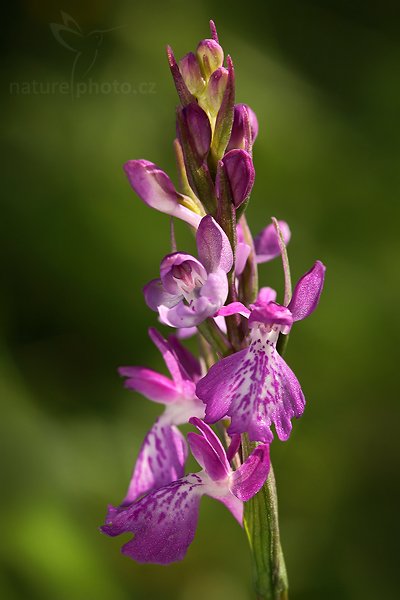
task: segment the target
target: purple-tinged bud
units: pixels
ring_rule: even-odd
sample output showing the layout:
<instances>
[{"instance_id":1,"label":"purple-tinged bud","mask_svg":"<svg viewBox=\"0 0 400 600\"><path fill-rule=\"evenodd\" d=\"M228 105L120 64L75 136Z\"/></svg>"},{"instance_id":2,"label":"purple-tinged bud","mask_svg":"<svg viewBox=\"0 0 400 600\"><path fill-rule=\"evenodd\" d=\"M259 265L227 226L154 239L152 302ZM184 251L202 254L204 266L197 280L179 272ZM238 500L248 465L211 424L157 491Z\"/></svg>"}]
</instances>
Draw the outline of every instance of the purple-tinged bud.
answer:
<instances>
[{"instance_id":1,"label":"purple-tinged bud","mask_svg":"<svg viewBox=\"0 0 400 600\"><path fill-rule=\"evenodd\" d=\"M202 216L182 205L186 200L190 202L190 199L178 193L168 175L153 163L146 160L141 159L139 160L131 160L124 164L124 169L131 186L144 203L153 208L159 211L181 219L197 228Z\"/></svg>"},{"instance_id":2,"label":"purple-tinged bud","mask_svg":"<svg viewBox=\"0 0 400 600\"><path fill-rule=\"evenodd\" d=\"M231 136L227 148L228 151L232 149L244 149L248 150L254 142L258 134L258 123L257 118L253 110L247 104L237 104L234 108L234 117Z\"/></svg>"},{"instance_id":3,"label":"purple-tinged bud","mask_svg":"<svg viewBox=\"0 0 400 600\"><path fill-rule=\"evenodd\" d=\"M213 39L205 39L198 44L197 51L197 56L202 73L207 82L213 72L223 65L224 57L224 53L222 47Z\"/></svg>"},{"instance_id":4,"label":"purple-tinged bud","mask_svg":"<svg viewBox=\"0 0 400 600\"><path fill-rule=\"evenodd\" d=\"M208 109L212 116L216 116L221 106L223 98L227 84L228 78L228 71L225 67L221 67L212 73L208 83L205 101Z\"/></svg>"},{"instance_id":5,"label":"purple-tinged bud","mask_svg":"<svg viewBox=\"0 0 400 600\"><path fill-rule=\"evenodd\" d=\"M255 172L251 156L248 152L240 149L235 149L230 151L225 155L220 163L224 170L229 183L233 202L236 208L237 208L249 198L254 182L255 176Z\"/></svg>"},{"instance_id":6,"label":"purple-tinged bud","mask_svg":"<svg viewBox=\"0 0 400 600\"><path fill-rule=\"evenodd\" d=\"M182 113L186 123L189 137L189 141L193 150L197 156L198 160L200 163L204 161L208 153L210 148L212 132L211 131L211 126L207 115L203 109L195 102L183 108Z\"/></svg>"},{"instance_id":7,"label":"purple-tinged bud","mask_svg":"<svg viewBox=\"0 0 400 600\"><path fill-rule=\"evenodd\" d=\"M205 89L206 83L202 76L199 64L196 57L193 52L187 54L180 60L179 65L180 72L189 91L195 96L200 96Z\"/></svg>"}]
</instances>

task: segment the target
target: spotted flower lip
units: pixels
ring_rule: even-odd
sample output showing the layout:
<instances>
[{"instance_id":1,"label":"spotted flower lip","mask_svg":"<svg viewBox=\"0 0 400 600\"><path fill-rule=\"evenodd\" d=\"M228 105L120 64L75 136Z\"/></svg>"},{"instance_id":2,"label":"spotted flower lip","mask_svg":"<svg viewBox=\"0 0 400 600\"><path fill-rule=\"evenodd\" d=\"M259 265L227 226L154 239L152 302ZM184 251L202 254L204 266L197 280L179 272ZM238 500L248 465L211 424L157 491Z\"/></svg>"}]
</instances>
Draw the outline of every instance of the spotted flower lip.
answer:
<instances>
[{"instance_id":1,"label":"spotted flower lip","mask_svg":"<svg viewBox=\"0 0 400 600\"><path fill-rule=\"evenodd\" d=\"M167 341L152 327L149 331L150 337L161 353L171 375L172 379L147 368L135 366L119 367L119 374L126 378L125 386L129 389L140 393L150 400L165 405L164 411L147 433L140 449L127 494L122 505L128 505L143 494L167 484L184 475L184 467L188 452L185 439L176 426L187 423L192 416L204 417L204 406L195 394L195 385L201 375L200 365L196 358L173 336Z\"/></svg>"},{"instance_id":2,"label":"spotted flower lip","mask_svg":"<svg viewBox=\"0 0 400 600\"><path fill-rule=\"evenodd\" d=\"M130 160L125 163L124 170L131 186L144 203L153 208L161 212L180 219L197 228L201 220L201 216L195 212L183 205L182 202L188 202L192 205L191 199L177 192L171 180L166 173L153 163L146 160L140 159L138 160Z\"/></svg>"},{"instance_id":3,"label":"spotted flower lip","mask_svg":"<svg viewBox=\"0 0 400 600\"><path fill-rule=\"evenodd\" d=\"M237 470L232 470L226 453L219 439L209 426L200 419L195 417L189 420L198 430L199 434L192 432L188 434L188 441L193 455L202 468L200 472L186 475L146 495L137 501L118 507L109 506L105 522L101 530L110 537L129 532L134 534L133 538L122 547L122 552L138 562L166 564L183 559L194 537L197 525L200 501L203 495L207 495L223 503L241 525L243 513L243 501L247 501L257 493L267 478L270 469L269 446L265 444L260 444Z\"/></svg>"},{"instance_id":4,"label":"spotted flower lip","mask_svg":"<svg viewBox=\"0 0 400 600\"><path fill-rule=\"evenodd\" d=\"M223 307L218 314L224 316L237 313L249 318L250 334L250 343L249 347L223 359L211 367L207 375L198 382L196 388L197 395L206 405L205 422L213 423L227 416L231 417L231 423L227 433L231 435L247 432L250 440L271 443L273 436L270 425L274 424L279 439L287 440L292 429L291 418L301 416L304 410L305 399L297 378L276 350L276 343L280 333L288 334L294 321L304 319L314 311L319 301L324 282L325 266L318 260L309 272L301 277L297 284L291 301L288 307L281 306L275 302L276 293L270 288L262 288L256 302L248 308L239 302Z\"/></svg>"},{"instance_id":5,"label":"spotted flower lip","mask_svg":"<svg viewBox=\"0 0 400 600\"><path fill-rule=\"evenodd\" d=\"M185 253L179 252L168 255L162 260L160 268L160 278L151 281L144 287L144 294L147 305L153 310L158 311L162 322L173 327L192 327L198 325L207 318L214 315L226 300L228 293L227 273L231 270L233 263L233 254L228 238L222 229L211 216L207 215L201 221L197 231L196 240L199 259Z\"/></svg>"}]
</instances>

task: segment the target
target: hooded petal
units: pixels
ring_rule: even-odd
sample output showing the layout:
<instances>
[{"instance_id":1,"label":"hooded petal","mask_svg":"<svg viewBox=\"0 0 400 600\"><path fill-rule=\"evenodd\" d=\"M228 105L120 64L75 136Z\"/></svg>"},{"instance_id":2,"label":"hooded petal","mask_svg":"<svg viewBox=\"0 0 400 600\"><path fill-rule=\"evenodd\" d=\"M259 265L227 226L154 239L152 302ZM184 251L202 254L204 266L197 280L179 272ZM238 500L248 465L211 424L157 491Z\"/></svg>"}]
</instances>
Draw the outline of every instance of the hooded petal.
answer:
<instances>
[{"instance_id":1,"label":"hooded petal","mask_svg":"<svg viewBox=\"0 0 400 600\"><path fill-rule=\"evenodd\" d=\"M134 534L133 538L121 548L123 553L140 563L147 563L166 564L183 559L190 544L193 540L197 525L200 499L204 491L203 480L198 474L191 474L145 496L140 500L126 508L118 509L110 506L106 519L105 524L101 529L106 535L115 536L129 532Z\"/></svg>"},{"instance_id":2,"label":"hooded petal","mask_svg":"<svg viewBox=\"0 0 400 600\"><path fill-rule=\"evenodd\" d=\"M127 378L125 382L125 387L138 392L150 400L163 404L170 404L180 399L181 395L181 390L175 383L165 376L147 368L136 366L125 366L118 369L120 375Z\"/></svg>"},{"instance_id":3,"label":"hooded petal","mask_svg":"<svg viewBox=\"0 0 400 600\"><path fill-rule=\"evenodd\" d=\"M233 263L233 253L228 239L224 231L209 214L202 219L197 232L196 239L199 259L206 269L208 273L216 271L221 268L226 274L231 270Z\"/></svg>"},{"instance_id":4,"label":"hooded petal","mask_svg":"<svg viewBox=\"0 0 400 600\"><path fill-rule=\"evenodd\" d=\"M231 490L233 494L243 501L247 501L255 495L261 488L264 484L268 476L270 468L269 444L262 444L257 447L240 467L240 468L233 472L231 479Z\"/></svg>"},{"instance_id":5,"label":"hooded petal","mask_svg":"<svg viewBox=\"0 0 400 600\"><path fill-rule=\"evenodd\" d=\"M254 241L256 254L257 263L263 263L271 260L280 255L280 248L277 233L274 224L271 224L264 228L256 237ZM288 224L284 221L278 221L279 227L282 233L285 245L289 243L291 237L291 233Z\"/></svg>"},{"instance_id":6,"label":"hooded petal","mask_svg":"<svg viewBox=\"0 0 400 600\"><path fill-rule=\"evenodd\" d=\"M176 295L182 295L182 289L190 291L205 281L207 277L207 273L203 265L194 257L188 253L180 252L175 252L164 257L161 262L160 267L160 274L163 287L169 294Z\"/></svg>"},{"instance_id":7,"label":"hooded petal","mask_svg":"<svg viewBox=\"0 0 400 600\"><path fill-rule=\"evenodd\" d=\"M323 287L326 268L321 261L316 261L313 267L305 274L301 277L297 283L291 300L288 306L289 309L292 313L294 321L302 320L310 315L314 311L318 304Z\"/></svg>"},{"instance_id":8,"label":"hooded petal","mask_svg":"<svg viewBox=\"0 0 400 600\"><path fill-rule=\"evenodd\" d=\"M161 279L153 279L143 288L143 292L145 299L146 304L153 310L157 311L159 306L165 306L168 308L175 306L181 299L182 295L172 294L166 291L165 290L162 284Z\"/></svg>"},{"instance_id":9,"label":"hooded petal","mask_svg":"<svg viewBox=\"0 0 400 600\"><path fill-rule=\"evenodd\" d=\"M184 476L184 467L188 452L187 444L184 437L176 427L164 423L161 416L155 423L146 436L141 446L131 479L127 494L121 506L126 506L130 504L142 495L166 485Z\"/></svg>"}]
</instances>

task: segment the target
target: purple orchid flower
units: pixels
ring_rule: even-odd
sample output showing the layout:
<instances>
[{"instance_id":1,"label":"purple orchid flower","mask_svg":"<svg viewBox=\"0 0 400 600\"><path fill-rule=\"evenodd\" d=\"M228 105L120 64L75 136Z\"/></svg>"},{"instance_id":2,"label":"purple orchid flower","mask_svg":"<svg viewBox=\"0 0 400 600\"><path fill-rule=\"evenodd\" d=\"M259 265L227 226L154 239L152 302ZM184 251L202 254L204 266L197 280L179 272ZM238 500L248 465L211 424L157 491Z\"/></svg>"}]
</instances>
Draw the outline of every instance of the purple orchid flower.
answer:
<instances>
[{"instance_id":1,"label":"purple orchid flower","mask_svg":"<svg viewBox=\"0 0 400 600\"><path fill-rule=\"evenodd\" d=\"M163 375L146 368L136 366L119 368L120 375L126 378L125 387L140 393L150 400L165 405L165 410L148 432L141 446L132 476L127 494L122 504L123 506L131 503L143 494L167 484L183 476L188 451L185 439L176 426L189 422L190 416L204 417L204 406L195 393L195 386L201 375L200 365L196 358L187 350L180 343L175 337L171 336L168 342L152 327L149 331L150 337L161 353L172 377L172 380Z\"/></svg>"},{"instance_id":2,"label":"purple orchid flower","mask_svg":"<svg viewBox=\"0 0 400 600\"><path fill-rule=\"evenodd\" d=\"M200 434L188 433L189 445L194 456L203 469L198 473L191 473L147 495L128 506L114 507L110 505L102 531L109 536L116 536L127 532L135 534L133 538L122 547L122 552L138 562L166 564L183 559L194 537L197 525L200 501L202 495L207 495L223 503L230 511L240 524L242 524L243 504L257 493L264 483L268 475L270 466L269 455L269 445L263 444L258 446L239 469L233 471L230 466L227 455L219 439L209 426L196 417L189 420L199 430Z\"/></svg>"},{"instance_id":3,"label":"purple orchid flower","mask_svg":"<svg viewBox=\"0 0 400 600\"><path fill-rule=\"evenodd\" d=\"M173 327L192 327L198 325L207 318L213 316L223 305L227 298L228 290L227 273L231 270L233 263L233 254L228 238L222 229L211 216L207 215L202 219L198 228L196 238L199 260L189 254L178 252L166 256L162 261L160 267L160 278L151 281L144 287L144 294L147 305L153 310L158 311L162 322Z\"/></svg>"},{"instance_id":4,"label":"purple orchid flower","mask_svg":"<svg viewBox=\"0 0 400 600\"><path fill-rule=\"evenodd\" d=\"M183 204L186 203L193 208L193 203L190 198L177 192L171 180L166 173L153 163L143 159L127 161L124 166L124 170L133 189L143 202L154 209L185 221L190 225L197 228L201 220L201 216Z\"/></svg>"},{"instance_id":5,"label":"purple orchid flower","mask_svg":"<svg viewBox=\"0 0 400 600\"><path fill-rule=\"evenodd\" d=\"M218 313L224 316L239 313L248 318L251 342L249 347L223 359L211 367L207 375L198 382L196 389L197 396L206 404L206 422L213 423L226 416L232 417L228 431L230 435L247 432L250 440L270 443L273 438L270 425L274 423L279 440L287 440L292 429L291 418L301 416L304 410L305 400L298 380L275 348L280 333L288 334L293 322L304 319L314 311L318 303L323 287L325 266L318 260L311 270L298 281L291 301L287 308L275 302L276 292L270 288L261 289L255 304L250 306L250 310L238 301L221 309Z\"/></svg>"}]
</instances>

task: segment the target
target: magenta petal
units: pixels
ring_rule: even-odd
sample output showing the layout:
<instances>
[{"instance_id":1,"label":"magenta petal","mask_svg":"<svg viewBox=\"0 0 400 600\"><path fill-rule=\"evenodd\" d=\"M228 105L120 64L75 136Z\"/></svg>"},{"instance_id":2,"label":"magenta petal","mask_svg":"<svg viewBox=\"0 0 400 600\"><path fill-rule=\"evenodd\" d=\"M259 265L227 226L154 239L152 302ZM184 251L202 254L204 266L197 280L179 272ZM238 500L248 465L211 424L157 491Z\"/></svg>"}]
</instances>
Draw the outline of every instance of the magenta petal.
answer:
<instances>
[{"instance_id":1,"label":"magenta petal","mask_svg":"<svg viewBox=\"0 0 400 600\"><path fill-rule=\"evenodd\" d=\"M271 260L280 255L280 248L277 233L274 224L271 224L264 228L256 237L254 241L257 258L257 263L263 263ZM282 233L285 244L286 245L290 242L291 234L288 224L284 221L278 221L279 227Z\"/></svg>"},{"instance_id":2,"label":"magenta petal","mask_svg":"<svg viewBox=\"0 0 400 600\"><path fill-rule=\"evenodd\" d=\"M125 386L129 389L136 391L140 393L150 400L164 404L169 404L174 402L180 398L180 391L176 384L165 376L147 368L135 366L126 366L118 368L118 371L121 376L126 377Z\"/></svg>"},{"instance_id":3,"label":"magenta petal","mask_svg":"<svg viewBox=\"0 0 400 600\"><path fill-rule=\"evenodd\" d=\"M293 321L292 315L289 309L275 302L269 302L266 304L257 303L251 306L252 310L249 319L249 327L254 323L262 323L266 325L280 325L284 333L288 333L292 325Z\"/></svg>"},{"instance_id":4,"label":"magenta petal","mask_svg":"<svg viewBox=\"0 0 400 600\"><path fill-rule=\"evenodd\" d=\"M132 476L127 494L121 506L126 506L130 504L142 495L166 485L184 476L184 468L188 450L185 438L175 426L163 424L162 418L157 420L146 436L141 446Z\"/></svg>"},{"instance_id":5,"label":"magenta petal","mask_svg":"<svg viewBox=\"0 0 400 600\"><path fill-rule=\"evenodd\" d=\"M160 305L170 308L176 305L180 300L181 296L175 294L171 294L164 290L161 279L153 279L143 288L143 292L146 303L152 310L157 311Z\"/></svg>"},{"instance_id":6,"label":"magenta petal","mask_svg":"<svg viewBox=\"0 0 400 600\"><path fill-rule=\"evenodd\" d=\"M196 381L201 375L201 366L199 361L188 349L184 347L176 336L172 335L168 339L169 344L178 359L181 366L186 372L192 381Z\"/></svg>"},{"instance_id":7,"label":"magenta petal","mask_svg":"<svg viewBox=\"0 0 400 600\"><path fill-rule=\"evenodd\" d=\"M248 350L244 349L221 360L210 368L206 376L197 383L196 390L196 394L206 405L206 414L205 421L208 423L214 423L227 415L230 408L234 392L233 386L235 382L234 378L240 370L247 354Z\"/></svg>"},{"instance_id":8,"label":"magenta petal","mask_svg":"<svg viewBox=\"0 0 400 600\"><path fill-rule=\"evenodd\" d=\"M229 304L220 308L218 312L218 316L224 316L224 317L236 314L239 314L247 318L248 318L251 313L251 311L240 302L233 302Z\"/></svg>"},{"instance_id":9,"label":"magenta petal","mask_svg":"<svg viewBox=\"0 0 400 600\"><path fill-rule=\"evenodd\" d=\"M192 424L200 431L203 437L208 443L218 457L219 461L223 465L224 469L227 473L230 472L230 466L226 456L226 454L221 442L217 435L214 432L209 425L208 425L198 417L193 417L188 421Z\"/></svg>"},{"instance_id":10,"label":"magenta petal","mask_svg":"<svg viewBox=\"0 0 400 600\"><path fill-rule=\"evenodd\" d=\"M247 501L255 495L259 491L266 481L270 469L269 444L262 444L257 447L241 466L231 475L231 490L233 494L243 501Z\"/></svg>"},{"instance_id":11,"label":"magenta petal","mask_svg":"<svg viewBox=\"0 0 400 600\"><path fill-rule=\"evenodd\" d=\"M106 535L115 536L129 532L134 534L134 538L122 547L123 553L140 563L147 563L166 564L183 559L191 542L193 541L197 525L200 499L204 492L202 479L198 475L191 474L155 491L145 496L141 500L122 510L110 508L104 525L101 529Z\"/></svg>"},{"instance_id":12,"label":"magenta petal","mask_svg":"<svg viewBox=\"0 0 400 600\"><path fill-rule=\"evenodd\" d=\"M131 160L124 164L124 169L132 187L137 194L146 204L163 212L173 211L178 203L178 195L172 182L166 173L153 163L146 160L141 159L139 160Z\"/></svg>"},{"instance_id":13,"label":"magenta petal","mask_svg":"<svg viewBox=\"0 0 400 600\"><path fill-rule=\"evenodd\" d=\"M241 438L240 434L234 434L231 439L231 441L226 453L228 462L229 461L231 461L239 450L241 443Z\"/></svg>"},{"instance_id":14,"label":"magenta petal","mask_svg":"<svg viewBox=\"0 0 400 600\"><path fill-rule=\"evenodd\" d=\"M298 280L291 300L288 306L289 309L292 313L294 321L302 320L310 315L314 311L318 304L323 287L326 268L321 261L316 261L313 267Z\"/></svg>"},{"instance_id":15,"label":"magenta petal","mask_svg":"<svg viewBox=\"0 0 400 600\"><path fill-rule=\"evenodd\" d=\"M210 215L206 215L201 221L197 231L196 240L198 251L198 255L201 262L209 273L221 269L227 274L231 269L233 264L233 253L228 239L224 231Z\"/></svg>"},{"instance_id":16,"label":"magenta petal","mask_svg":"<svg viewBox=\"0 0 400 600\"><path fill-rule=\"evenodd\" d=\"M161 335L156 329L150 327L149 331L149 335L154 344L155 344L162 355L165 363L175 383L180 386L182 385L182 378L188 378L187 374L183 371L179 363L175 354L171 348L169 344Z\"/></svg>"},{"instance_id":17,"label":"magenta petal","mask_svg":"<svg viewBox=\"0 0 400 600\"><path fill-rule=\"evenodd\" d=\"M256 302L257 306L259 304L265 305L271 302L275 302L276 301L277 293L273 288L267 287L262 287L259 291Z\"/></svg>"},{"instance_id":18,"label":"magenta petal","mask_svg":"<svg viewBox=\"0 0 400 600\"><path fill-rule=\"evenodd\" d=\"M189 432L187 438L192 454L200 465L203 468L213 481L217 481L226 479L229 473L221 462L218 456L210 444L202 435L191 432Z\"/></svg>"}]
</instances>

